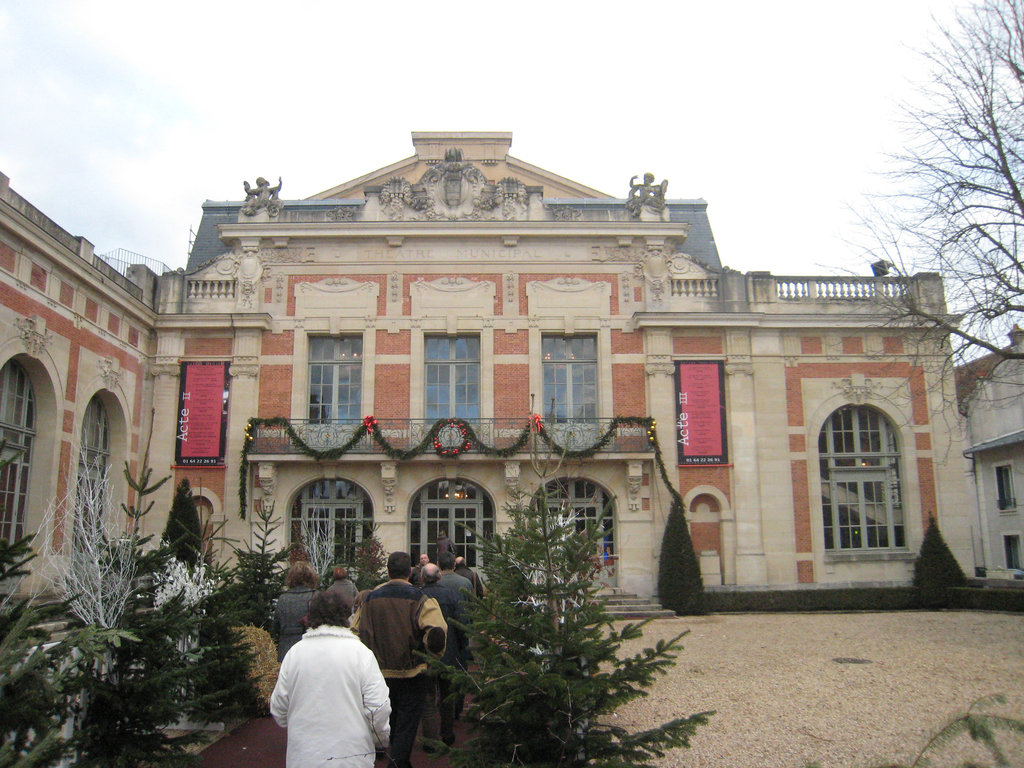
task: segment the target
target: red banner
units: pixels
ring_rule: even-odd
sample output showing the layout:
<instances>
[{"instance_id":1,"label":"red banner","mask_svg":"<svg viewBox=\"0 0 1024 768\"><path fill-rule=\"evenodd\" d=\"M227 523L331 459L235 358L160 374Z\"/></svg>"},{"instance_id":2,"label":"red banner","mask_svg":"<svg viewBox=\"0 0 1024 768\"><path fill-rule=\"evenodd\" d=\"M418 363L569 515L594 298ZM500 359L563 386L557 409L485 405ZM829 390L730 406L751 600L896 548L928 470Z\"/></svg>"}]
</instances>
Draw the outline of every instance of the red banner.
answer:
<instances>
[{"instance_id":1,"label":"red banner","mask_svg":"<svg viewBox=\"0 0 1024 768\"><path fill-rule=\"evenodd\" d=\"M676 361L677 414L676 433L679 465L712 464L727 464L725 397L724 392L724 367L721 361Z\"/></svg>"},{"instance_id":2,"label":"red banner","mask_svg":"<svg viewBox=\"0 0 1024 768\"><path fill-rule=\"evenodd\" d=\"M180 391L176 440L176 462L180 465L204 466L224 464L227 412L228 362L181 362Z\"/></svg>"}]
</instances>

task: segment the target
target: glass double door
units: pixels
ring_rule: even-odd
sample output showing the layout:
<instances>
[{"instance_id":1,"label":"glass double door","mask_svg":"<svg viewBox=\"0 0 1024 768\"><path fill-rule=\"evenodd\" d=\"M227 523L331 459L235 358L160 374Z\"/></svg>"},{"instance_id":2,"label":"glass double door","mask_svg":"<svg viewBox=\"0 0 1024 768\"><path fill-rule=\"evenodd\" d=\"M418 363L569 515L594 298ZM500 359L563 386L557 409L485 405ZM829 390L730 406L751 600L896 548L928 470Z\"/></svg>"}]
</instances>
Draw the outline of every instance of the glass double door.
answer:
<instances>
[{"instance_id":1,"label":"glass double door","mask_svg":"<svg viewBox=\"0 0 1024 768\"><path fill-rule=\"evenodd\" d=\"M475 568L482 565L476 542L479 536L490 536L493 531L493 508L487 495L475 484L459 480L441 480L433 483L422 489L413 502L410 517L410 553L415 564L421 553L427 553L432 563L437 561L437 542L442 535L447 536L451 541L456 554L465 557L468 565Z\"/></svg>"}]
</instances>

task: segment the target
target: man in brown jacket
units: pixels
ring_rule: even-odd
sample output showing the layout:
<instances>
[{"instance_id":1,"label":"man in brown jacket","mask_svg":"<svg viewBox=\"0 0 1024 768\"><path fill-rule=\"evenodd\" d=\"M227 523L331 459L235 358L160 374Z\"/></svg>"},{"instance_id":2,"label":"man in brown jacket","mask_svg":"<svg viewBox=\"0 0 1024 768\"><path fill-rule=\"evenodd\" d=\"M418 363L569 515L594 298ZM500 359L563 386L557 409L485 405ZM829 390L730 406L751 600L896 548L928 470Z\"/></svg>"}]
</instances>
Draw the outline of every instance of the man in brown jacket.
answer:
<instances>
[{"instance_id":1,"label":"man in brown jacket","mask_svg":"<svg viewBox=\"0 0 1024 768\"><path fill-rule=\"evenodd\" d=\"M427 664L414 653L419 649L438 657L445 651L447 626L437 601L410 584L411 562L408 552L394 552L389 557L387 567L389 580L363 596L361 604L351 623L351 628L374 654L388 686L391 706L391 762L397 768L411 768L410 757L421 717L429 679L426 674Z\"/></svg>"}]
</instances>

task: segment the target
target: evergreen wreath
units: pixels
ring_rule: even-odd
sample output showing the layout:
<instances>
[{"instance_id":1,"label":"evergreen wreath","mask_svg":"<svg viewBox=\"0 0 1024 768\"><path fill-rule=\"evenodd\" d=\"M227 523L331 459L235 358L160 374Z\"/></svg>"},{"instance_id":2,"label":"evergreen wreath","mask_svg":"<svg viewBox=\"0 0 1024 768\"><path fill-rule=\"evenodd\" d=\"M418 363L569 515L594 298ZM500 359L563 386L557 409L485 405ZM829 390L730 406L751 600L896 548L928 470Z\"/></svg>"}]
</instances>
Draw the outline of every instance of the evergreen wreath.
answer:
<instances>
[{"instance_id":1,"label":"evergreen wreath","mask_svg":"<svg viewBox=\"0 0 1024 768\"><path fill-rule=\"evenodd\" d=\"M439 456L456 458L463 452L472 449L472 444L468 438L468 424L460 419L450 419L439 428L433 442L434 450ZM442 439L442 435L456 434L460 435L460 443L453 445L447 444Z\"/></svg>"}]
</instances>

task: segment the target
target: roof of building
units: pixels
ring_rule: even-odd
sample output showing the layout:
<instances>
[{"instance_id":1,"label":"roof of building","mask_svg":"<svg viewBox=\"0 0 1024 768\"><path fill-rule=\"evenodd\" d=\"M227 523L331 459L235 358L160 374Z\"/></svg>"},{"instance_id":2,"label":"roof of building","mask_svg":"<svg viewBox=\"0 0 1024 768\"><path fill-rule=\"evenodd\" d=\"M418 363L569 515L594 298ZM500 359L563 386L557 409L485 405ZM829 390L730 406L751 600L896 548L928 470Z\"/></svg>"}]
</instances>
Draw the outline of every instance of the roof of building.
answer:
<instances>
[{"instance_id":1,"label":"roof of building","mask_svg":"<svg viewBox=\"0 0 1024 768\"><path fill-rule=\"evenodd\" d=\"M971 446L964 452L967 454L972 454L985 451L1024 443L1024 429Z\"/></svg>"},{"instance_id":2,"label":"roof of building","mask_svg":"<svg viewBox=\"0 0 1024 768\"><path fill-rule=\"evenodd\" d=\"M623 216L627 200L612 197L597 190L508 155L512 134L499 132L414 132L412 136L416 154L410 157L330 188L303 200L282 201L284 210L302 210L307 213L322 208L324 212L343 206L358 210L365 204L367 191L376 189L398 176L414 183L445 158L445 152L453 148L461 150L463 160L480 168L490 182L509 177L517 179L531 190L541 189L545 208L571 208L579 210L589 219L596 217L610 222ZM681 250L713 270L721 270L721 265L707 213L707 202L701 199L665 201L670 223L689 224L688 234ZM218 226L238 222L243 201L206 201L185 272L192 273L231 249L220 240Z\"/></svg>"}]
</instances>

